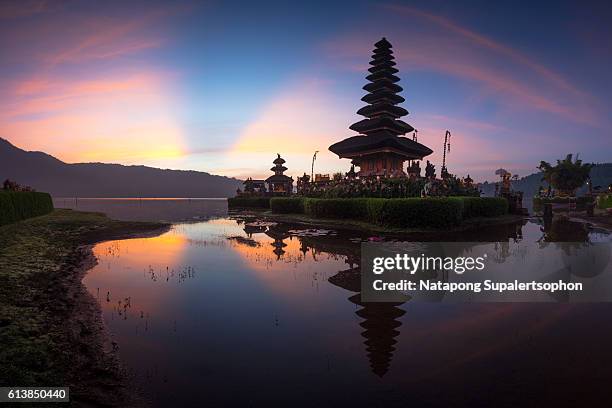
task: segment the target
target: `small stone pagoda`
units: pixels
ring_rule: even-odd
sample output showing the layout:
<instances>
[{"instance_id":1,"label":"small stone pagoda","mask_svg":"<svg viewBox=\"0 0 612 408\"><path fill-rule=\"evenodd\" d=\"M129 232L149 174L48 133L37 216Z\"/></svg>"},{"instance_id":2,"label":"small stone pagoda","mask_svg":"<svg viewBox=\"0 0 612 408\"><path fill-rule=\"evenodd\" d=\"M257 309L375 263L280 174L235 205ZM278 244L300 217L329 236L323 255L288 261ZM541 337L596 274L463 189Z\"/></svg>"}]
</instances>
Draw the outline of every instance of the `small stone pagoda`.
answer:
<instances>
[{"instance_id":1,"label":"small stone pagoda","mask_svg":"<svg viewBox=\"0 0 612 408\"><path fill-rule=\"evenodd\" d=\"M360 135L347 138L330 146L329 150L336 154L341 158L350 158L353 165L360 167L358 177L402 177L406 175L404 171L404 162L408 160L421 160L432 153L431 149L413 140L400 136L414 131L413 127L399 118L408 114L405 109L397 105L406 100L397 94L403 90L397 83L401 80L395 74L399 72L396 68L391 44L383 38L376 43L369 69L370 74L365 78L370 82L362 88L368 92L361 100L369 104L356 112L366 118L350 126L350 129L360 133Z\"/></svg>"},{"instance_id":2,"label":"small stone pagoda","mask_svg":"<svg viewBox=\"0 0 612 408\"><path fill-rule=\"evenodd\" d=\"M293 190L293 178L283 174L288 169L283 165L285 162L285 160L281 158L280 154L277 154L277 158L273 162L274 166L270 169L275 173L266 179L266 183L268 183L268 192L274 195L290 195Z\"/></svg>"}]
</instances>

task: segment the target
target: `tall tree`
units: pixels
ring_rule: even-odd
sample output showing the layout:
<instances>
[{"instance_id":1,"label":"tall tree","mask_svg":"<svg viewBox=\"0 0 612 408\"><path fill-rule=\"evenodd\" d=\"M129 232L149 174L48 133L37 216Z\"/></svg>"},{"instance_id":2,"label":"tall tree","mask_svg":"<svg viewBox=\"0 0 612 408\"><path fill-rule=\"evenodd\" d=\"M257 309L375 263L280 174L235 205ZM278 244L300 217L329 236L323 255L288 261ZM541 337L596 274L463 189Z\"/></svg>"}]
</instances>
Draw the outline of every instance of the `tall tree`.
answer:
<instances>
[{"instance_id":1,"label":"tall tree","mask_svg":"<svg viewBox=\"0 0 612 408\"><path fill-rule=\"evenodd\" d=\"M551 186L557 190L560 195L573 195L577 189L583 185L589 178L590 172L593 164L584 163L583 165L582 160L578 159L573 160L573 154L568 154L564 160L557 160L557 164L554 166L543 160L538 167L542 173L542 180L547 182Z\"/></svg>"}]
</instances>

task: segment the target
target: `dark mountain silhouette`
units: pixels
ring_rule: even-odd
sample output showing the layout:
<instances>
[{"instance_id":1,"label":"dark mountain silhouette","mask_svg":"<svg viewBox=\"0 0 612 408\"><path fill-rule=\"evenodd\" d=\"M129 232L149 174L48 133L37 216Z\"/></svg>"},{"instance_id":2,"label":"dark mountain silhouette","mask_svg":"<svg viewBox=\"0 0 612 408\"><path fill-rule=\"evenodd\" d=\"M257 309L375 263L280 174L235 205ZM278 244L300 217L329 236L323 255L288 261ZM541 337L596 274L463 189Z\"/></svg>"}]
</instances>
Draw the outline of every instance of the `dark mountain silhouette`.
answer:
<instances>
[{"instance_id":1,"label":"dark mountain silhouette","mask_svg":"<svg viewBox=\"0 0 612 408\"><path fill-rule=\"evenodd\" d=\"M523 191L525 198L530 198L536 195L540 186L547 188L547 183L541 180L541 173L537 172L512 182L512 187L514 190ZM612 182L612 163L596 164L592 169L590 175L594 187L600 186L604 191ZM484 196L493 196L495 191L495 182L486 182L480 185L480 188ZM586 185L577 190L577 194L580 195L584 194L588 190Z\"/></svg>"},{"instance_id":2,"label":"dark mountain silhouette","mask_svg":"<svg viewBox=\"0 0 612 408\"><path fill-rule=\"evenodd\" d=\"M117 164L89 163L67 164L52 156L42 152L30 152L17 148L5 139L0 138L0 182L7 178L40 191L48 192L57 197L226 197L233 196L242 182L234 178L214 175L204 172L161 169L143 166L126 166Z\"/></svg>"}]
</instances>

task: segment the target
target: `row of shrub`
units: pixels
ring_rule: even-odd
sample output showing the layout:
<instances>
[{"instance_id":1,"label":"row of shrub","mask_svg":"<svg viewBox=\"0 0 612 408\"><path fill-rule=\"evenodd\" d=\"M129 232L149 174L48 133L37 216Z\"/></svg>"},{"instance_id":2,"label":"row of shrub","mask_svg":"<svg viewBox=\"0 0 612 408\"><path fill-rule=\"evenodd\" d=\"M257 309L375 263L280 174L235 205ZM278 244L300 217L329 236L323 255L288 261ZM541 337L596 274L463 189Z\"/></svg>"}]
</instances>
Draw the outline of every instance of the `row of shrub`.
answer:
<instances>
[{"instance_id":1,"label":"row of shrub","mask_svg":"<svg viewBox=\"0 0 612 408\"><path fill-rule=\"evenodd\" d=\"M388 199L382 198L349 198L327 199L293 197L291 198L276 197L271 199L270 205L273 213L302 213L317 218L350 219L364 221L379 225L402 228L419 227L432 227L441 228L459 225L463 220L476 217L489 217L503 215L508 212L508 201L502 198L484 197L407 198Z\"/></svg>"},{"instance_id":2,"label":"row of shrub","mask_svg":"<svg viewBox=\"0 0 612 408\"><path fill-rule=\"evenodd\" d=\"M288 214L288 213L299 214L304 213L305 198L301 197L275 197L270 200L270 207L273 213Z\"/></svg>"},{"instance_id":3,"label":"row of shrub","mask_svg":"<svg viewBox=\"0 0 612 408\"><path fill-rule=\"evenodd\" d=\"M24 192L0 191L0 225L5 225L29 218L43 215L53 211L53 205L51 197L48 193L36 192Z\"/></svg>"},{"instance_id":4,"label":"row of shrub","mask_svg":"<svg viewBox=\"0 0 612 408\"><path fill-rule=\"evenodd\" d=\"M231 208L270 208L270 197L233 197L228 199L228 207Z\"/></svg>"},{"instance_id":5,"label":"row of shrub","mask_svg":"<svg viewBox=\"0 0 612 408\"><path fill-rule=\"evenodd\" d=\"M597 200L597 204L598 208L603 209L612 208L612 194L608 194L606 195L602 195L598 196Z\"/></svg>"},{"instance_id":6,"label":"row of shrub","mask_svg":"<svg viewBox=\"0 0 612 408\"><path fill-rule=\"evenodd\" d=\"M509 210L509 203L505 198L495 197L461 197L463 204L463 211L462 215L464 219L467 219L477 217L493 217L507 214Z\"/></svg>"}]
</instances>

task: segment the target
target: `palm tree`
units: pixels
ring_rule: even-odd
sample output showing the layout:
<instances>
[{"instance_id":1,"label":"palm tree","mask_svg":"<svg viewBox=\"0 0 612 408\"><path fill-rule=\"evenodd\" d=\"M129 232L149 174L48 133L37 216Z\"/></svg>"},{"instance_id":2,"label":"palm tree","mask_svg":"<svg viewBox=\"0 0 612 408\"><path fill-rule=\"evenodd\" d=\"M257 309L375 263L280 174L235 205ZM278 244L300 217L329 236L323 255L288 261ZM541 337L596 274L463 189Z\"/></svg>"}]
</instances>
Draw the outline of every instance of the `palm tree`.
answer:
<instances>
[{"instance_id":1,"label":"palm tree","mask_svg":"<svg viewBox=\"0 0 612 408\"><path fill-rule=\"evenodd\" d=\"M572 154L568 154L564 160L557 160L557 164L553 166L543 160L538 167L542 173L542 180L549 184L549 192L552 185L562 196L570 196L574 195L576 189L582 186L589 178L590 171L593 166L592 164L583 164L581 159L572 160Z\"/></svg>"},{"instance_id":2,"label":"palm tree","mask_svg":"<svg viewBox=\"0 0 612 408\"><path fill-rule=\"evenodd\" d=\"M541 161L539 167L538 165L538 169L542 172L542 176L541 181L546 181L548 185L546 196L548 197L551 195L552 181L553 168L549 163L545 161Z\"/></svg>"}]
</instances>

